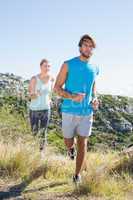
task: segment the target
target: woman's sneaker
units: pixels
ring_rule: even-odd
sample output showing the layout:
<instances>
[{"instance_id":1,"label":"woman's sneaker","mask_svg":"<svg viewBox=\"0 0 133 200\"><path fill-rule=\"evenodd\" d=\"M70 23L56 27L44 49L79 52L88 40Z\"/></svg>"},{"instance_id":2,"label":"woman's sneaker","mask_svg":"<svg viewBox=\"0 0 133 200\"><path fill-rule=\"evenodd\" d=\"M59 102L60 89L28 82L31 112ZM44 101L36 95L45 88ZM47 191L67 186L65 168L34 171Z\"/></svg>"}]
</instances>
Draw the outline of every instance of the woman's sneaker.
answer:
<instances>
[{"instance_id":1,"label":"woman's sneaker","mask_svg":"<svg viewBox=\"0 0 133 200\"><path fill-rule=\"evenodd\" d=\"M48 144L47 141L43 140L40 140L40 146L39 147L40 151L43 151Z\"/></svg>"},{"instance_id":2,"label":"woman's sneaker","mask_svg":"<svg viewBox=\"0 0 133 200\"><path fill-rule=\"evenodd\" d=\"M76 151L74 147L73 147L68 151L68 155L72 161L73 160L74 160L76 156Z\"/></svg>"}]
</instances>

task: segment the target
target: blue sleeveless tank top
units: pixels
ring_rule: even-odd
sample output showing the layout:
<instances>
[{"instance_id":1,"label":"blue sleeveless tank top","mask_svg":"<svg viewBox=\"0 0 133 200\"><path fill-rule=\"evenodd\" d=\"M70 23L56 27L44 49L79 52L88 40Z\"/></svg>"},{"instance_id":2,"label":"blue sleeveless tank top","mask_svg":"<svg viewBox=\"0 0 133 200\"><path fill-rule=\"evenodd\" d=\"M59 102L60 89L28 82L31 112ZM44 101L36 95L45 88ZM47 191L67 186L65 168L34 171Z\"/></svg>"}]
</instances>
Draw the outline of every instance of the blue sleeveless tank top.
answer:
<instances>
[{"instance_id":1,"label":"blue sleeveless tank top","mask_svg":"<svg viewBox=\"0 0 133 200\"><path fill-rule=\"evenodd\" d=\"M80 60L80 57L76 57L72 59L65 62L67 65L68 70L68 74L67 79L65 83L65 90L73 94L81 93L85 93L86 94L82 102L76 102L70 99L63 99L63 104L62 102L61 110L62 112L71 114L76 115L89 115L93 114L93 109L91 103L92 97L92 93L93 85L97 75L99 74L99 68L95 66L94 66L87 61L84 61Z\"/></svg>"}]
</instances>

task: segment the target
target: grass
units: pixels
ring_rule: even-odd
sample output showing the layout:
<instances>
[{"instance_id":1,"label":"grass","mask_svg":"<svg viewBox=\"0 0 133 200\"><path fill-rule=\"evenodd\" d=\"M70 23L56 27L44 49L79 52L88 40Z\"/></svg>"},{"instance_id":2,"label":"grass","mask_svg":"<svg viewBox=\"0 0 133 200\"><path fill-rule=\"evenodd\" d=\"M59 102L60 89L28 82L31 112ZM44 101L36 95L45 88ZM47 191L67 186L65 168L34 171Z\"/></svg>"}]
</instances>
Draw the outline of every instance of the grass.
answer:
<instances>
[{"instance_id":1,"label":"grass","mask_svg":"<svg viewBox=\"0 0 133 200\"><path fill-rule=\"evenodd\" d=\"M62 138L58 139L53 130L49 136L50 145L48 146L43 159L42 158L39 151L39 144L37 138L32 137L29 127L29 125L24 118L22 118L18 115L10 113L9 109L2 108L0 112L0 127L1 125L0 134L1 139L0 146L0 184L7 184L15 181L18 185L13 187L13 189L17 188L21 188L23 196L27 199L36 199L40 196L51 195L51 199L57 195L62 195L62 199L70 193L72 197L76 195L81 199L86 199L88 200L91 195L96 198L110 200L129 200L129 194L133 192L133 181L132 177L133 173L133 155L123 155L116 151L109 150L105 152L101 151L91 151L87 153L86 160L86 170L82 171L83 183L77 188L72 183L71 178L75 168L75 162L71 161L62 154L60 153L65 151L65 148L61 151L63 144ZM54 143L52 142L54 137Z\"/></svg>"},{"instance_id":2,"label":"grass","mask_svg":"<svg viewBox=\"0 0 133 200\"><path fill-rule=\"evenodd\" d=\"M83 193L89 193L109 199L125 200L125 197L128 192L133 191L133 181L130 172L131 167L132 169L132 163L129 161L133 159L133 158L127 157L129 158L125 159L125 156L121 158L116 152L109 152L105 154L101 154L101 153L96 152L94 153L90 153L90 155L88 154L87 164L88 168L84 176L83 183L80 188L80 192ZM120 166L123 166L122 171L120 167Z\"/></svg>"}]
</instances>

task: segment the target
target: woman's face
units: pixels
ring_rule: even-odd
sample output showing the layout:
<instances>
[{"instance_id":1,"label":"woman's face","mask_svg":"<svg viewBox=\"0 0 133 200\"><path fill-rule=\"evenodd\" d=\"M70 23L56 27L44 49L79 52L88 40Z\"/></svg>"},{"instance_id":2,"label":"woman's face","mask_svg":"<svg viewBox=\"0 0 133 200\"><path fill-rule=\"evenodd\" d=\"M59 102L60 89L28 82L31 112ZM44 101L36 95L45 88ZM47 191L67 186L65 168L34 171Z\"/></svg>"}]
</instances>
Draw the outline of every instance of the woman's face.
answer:
<instances>
[{"instance_id":1,"label":"woman's face","mask_svg":"<svg viewBox=\"0 0 133 200\"><path fill-rule=\"evenodd\" d=\"M41 71L45 73L49 71L50 71L50 64L48 62L44 62L41 66Z\"/></svg>"}]
</instances>

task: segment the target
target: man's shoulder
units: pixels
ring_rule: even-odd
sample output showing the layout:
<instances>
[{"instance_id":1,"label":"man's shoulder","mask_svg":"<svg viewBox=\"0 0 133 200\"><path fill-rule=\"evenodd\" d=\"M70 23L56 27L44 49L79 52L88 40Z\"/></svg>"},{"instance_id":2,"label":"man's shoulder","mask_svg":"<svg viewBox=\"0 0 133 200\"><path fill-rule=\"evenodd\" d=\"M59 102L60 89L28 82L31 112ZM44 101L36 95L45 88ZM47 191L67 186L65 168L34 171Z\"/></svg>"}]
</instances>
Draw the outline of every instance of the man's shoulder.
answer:
<instances>
[{"instance_id":1,"label":"man's shoulder","mask_svg":"<svg viewBox=\"0 0 133 200\"><path fill-rule=\"evenodd\" d=\"M64 62L65 64L69 64L75 62L77 59L77 57L74 57L65 61Z\"/></svg>"}]
</instances>

